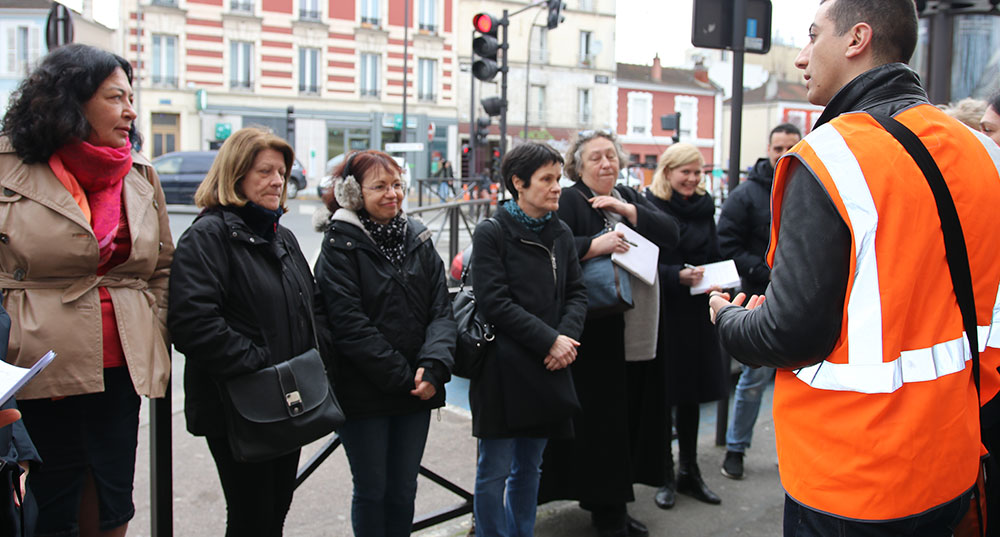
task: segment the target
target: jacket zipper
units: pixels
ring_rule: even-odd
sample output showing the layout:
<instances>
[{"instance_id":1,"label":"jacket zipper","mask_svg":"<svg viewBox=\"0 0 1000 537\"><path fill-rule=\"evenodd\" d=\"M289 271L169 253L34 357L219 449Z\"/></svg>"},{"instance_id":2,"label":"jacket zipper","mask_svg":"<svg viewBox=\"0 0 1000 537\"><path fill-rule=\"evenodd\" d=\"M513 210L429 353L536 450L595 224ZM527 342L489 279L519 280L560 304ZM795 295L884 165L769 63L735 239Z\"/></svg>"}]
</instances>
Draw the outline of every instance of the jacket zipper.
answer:
<instances>
[{"instance_id":1,"label":"jacket zipper","mask_svg":"<svg viewBox=\"0 0 1000 537\"><path fill-rule=\"evenodd\" d=\"M552 270L553 278L555 289L558 289L557 270L557 265L555 256L553 251L541 244L536 242L525 240L527 239L520 239L522 243L539 247L543 249L548 253L550 260Z\"/></svg>"}]
</instances>

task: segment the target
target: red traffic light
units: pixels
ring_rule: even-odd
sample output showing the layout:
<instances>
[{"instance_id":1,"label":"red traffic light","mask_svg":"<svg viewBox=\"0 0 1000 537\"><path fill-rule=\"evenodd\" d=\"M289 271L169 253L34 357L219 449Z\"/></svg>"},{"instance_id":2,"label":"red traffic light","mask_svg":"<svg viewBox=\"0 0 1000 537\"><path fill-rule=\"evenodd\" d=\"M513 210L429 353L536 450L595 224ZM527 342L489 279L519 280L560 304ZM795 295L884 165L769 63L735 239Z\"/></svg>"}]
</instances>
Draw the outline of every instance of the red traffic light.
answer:
<instances>
[{"instance_id":1,"label":"red traffic light","mask_svg":"<svg viewBox=\"0 0 1000 537\"><path fill-rule=\"evenodd\" d=\"M482 33L490 35L495 35L497 30L497 24L494 18L490 15L486 13L479 13L474 16L473 21L475 29Z\"/></svg>"},{"instance_id":2,"label":"red traffic light","mask_svg":"<svg viewBox=\"0 0 1000 537\"><path fill-rule=\"evenodd\" d=\"M462 149L463 154L468 154L470 151L470 149L468 145L467 144L463 144Z\"/></svg>"},{"instance_id":3,"label":"red traffic light","mask_svg":"<svg viewBox=\"0 0 1000 537\"><path fill-rule=\"evenodd\" d=\"M499 149L493 149L493 153L492 151L493 156L495 159L500 157L500 153Z\"/></svg>"}]
</instances>

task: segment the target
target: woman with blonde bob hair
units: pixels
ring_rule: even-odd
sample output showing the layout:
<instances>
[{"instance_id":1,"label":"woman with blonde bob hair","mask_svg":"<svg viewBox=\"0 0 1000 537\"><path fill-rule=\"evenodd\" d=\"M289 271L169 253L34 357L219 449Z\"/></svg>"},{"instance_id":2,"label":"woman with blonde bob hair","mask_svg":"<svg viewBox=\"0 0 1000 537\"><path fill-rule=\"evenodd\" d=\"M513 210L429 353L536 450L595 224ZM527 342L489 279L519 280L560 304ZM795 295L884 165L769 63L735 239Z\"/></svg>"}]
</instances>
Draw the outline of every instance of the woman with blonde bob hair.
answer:
<instances>
[{"instance_id":1,"label":"woman with blonde bob hair","mask_svg":"<svg viewBox=\"0 0 1000 537\"><path fill-rule=\"evenodd\" d=\"M189 433L205 437L217 468L227 505L227 537L250 535L280 537L295 485L299 450L261 462L238 461L230 449L220 387L227 381L288 360L314 347L317 339L310 317L313 313L314 279L293 233L278 223L284 211L285 187L293 160L293 150L285 141L264 129L251 127L239 130L223 144L205 180L196 193L196 203L203 209L178 242L171 271L168 325L174 346L187 357L184 377L186 422Z\"/></svg>"},{"instance_id":2,"label":"woman with blonde bob hair","mask_svg":"<svg viewBox=\"0 0 1000 537\"><path fill-rule=\"evenodd\" d=\"M699 418L699 403L718 400L725 394L722 360L713 327L705 313L708 303L708 294L691 295L690 289L702 279L705 270L699 266L721 259L716 231L714 199L705 190L702 180L703 157L699 149L690 144L679 143L671 146L660 156L650 189L645 193L646 199L662 211L674 217L680 227L680 242L675 250L660 250L659 271L662 292L657 353L665 359L667 371L667 417L666 430L672 430L672 417L668 407L676 407L676 426L679 444L679 464L675 479L670 443L667 449L668 479L655 495L655 503L662 509L673 508L676 492L681 492L705 503L718 504L721 500L703 481L697 463L697 442Z\"/></svg>"}]
</instances>

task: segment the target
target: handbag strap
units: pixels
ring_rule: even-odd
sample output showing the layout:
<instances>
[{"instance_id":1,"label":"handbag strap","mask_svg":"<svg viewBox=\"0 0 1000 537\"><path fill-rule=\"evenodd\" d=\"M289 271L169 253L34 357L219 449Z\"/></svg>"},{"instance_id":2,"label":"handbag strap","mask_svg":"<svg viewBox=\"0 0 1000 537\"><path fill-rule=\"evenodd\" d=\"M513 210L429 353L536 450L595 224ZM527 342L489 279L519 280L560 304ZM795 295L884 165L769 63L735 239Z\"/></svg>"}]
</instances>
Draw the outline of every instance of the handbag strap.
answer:
<instances>
[{"instance_id":1,"label":"handbag strap","mask_svg":"<svg viewBox=\"0 0 1000 537\"><path fill-rule=\"evenodd\" d=\"M471 269L474 258L474 248L469 261L463 269L461 274L460 293L464 288L466 283L467 275ZM496 226L498 232L502 232L502 226L499 221L499 220L494 217L490 217L485 220L491 222ZM502 234L499 237L499 252L502 258L503 256L504 242Z\"/></svg>"},{"instance_id":2,"label":"handbag strap","mask_svg":"<svg viewBox=\"0 0 1000 537\"><path fill-rule=\"evenodd\" d=\"M604 228L605 232L612 230L614 226L612 225L610 220L604 210L594 208L590 204L590 199L581 191L577 189L573 189L582 196L587 203L589 207L600 215L604 221Z\"/></svg>"},{"instance_id":3,"label":"handbag strap","mask_svg":"<svg viewBox=\"0 0 1000 537\"><path fill-rule=\"evenodd\" d=\"M946 255L952 282L955 291L971 353L973 374L974 381L978 396L980 391L980 361L974 292L966 243L957 211L949 189L938 166L929 152L916 134L895 119L884 115L872 113L871 116L903 146L920 168L934 196L941 223Z\"/></svg>"}]
</instances>

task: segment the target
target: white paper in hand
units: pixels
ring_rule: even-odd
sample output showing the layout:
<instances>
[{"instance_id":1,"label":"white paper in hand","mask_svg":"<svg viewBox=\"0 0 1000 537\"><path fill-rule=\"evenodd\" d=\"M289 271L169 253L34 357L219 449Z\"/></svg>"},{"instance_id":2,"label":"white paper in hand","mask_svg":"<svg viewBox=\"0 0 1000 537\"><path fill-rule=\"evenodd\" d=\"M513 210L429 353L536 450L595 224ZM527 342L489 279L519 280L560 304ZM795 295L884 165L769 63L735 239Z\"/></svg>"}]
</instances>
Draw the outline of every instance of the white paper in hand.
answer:
<instances>
[{"instance_id":1,"label":"white paper in hand","mask_svg":"<svg viewBox=\"0 0 1000 537\"><path fill-rule=\"evenodd\" d=\"M0 395L0 405L6 403L13 395L39 372L43 369L55 358L56 354L51 350L44 355L29 369L19 367L0 361Z\"/></svg>"},{"instance_id":2,"label":"white paper in hand","mask_svg":"<svg viewBox=\"0 0 1000 537\"><path fill-rule=\"evenodd\" d=\"M717 286L724 289L740 286L740 278L735 264L733 260L727 260L704 265L701 267L705 269L703 279L696 285L690 288L691 295L695 295L704 293L714 286Z\"/></svg>"},{"instance_id":3,"label":"white paper in hand","mask_svg":"<svg viewBox=\"0 0 1000 537\"><path fill-rule=\"evenodd\" d=\"M659 247L634 230L623 223L619 222L615 227L614 231L621 231L625 236L625 240L629 242L629 250L624 253L612 253L612 261L625 269L648 285L653 285L657 272Z\"/></svg>"}]
</instances>

